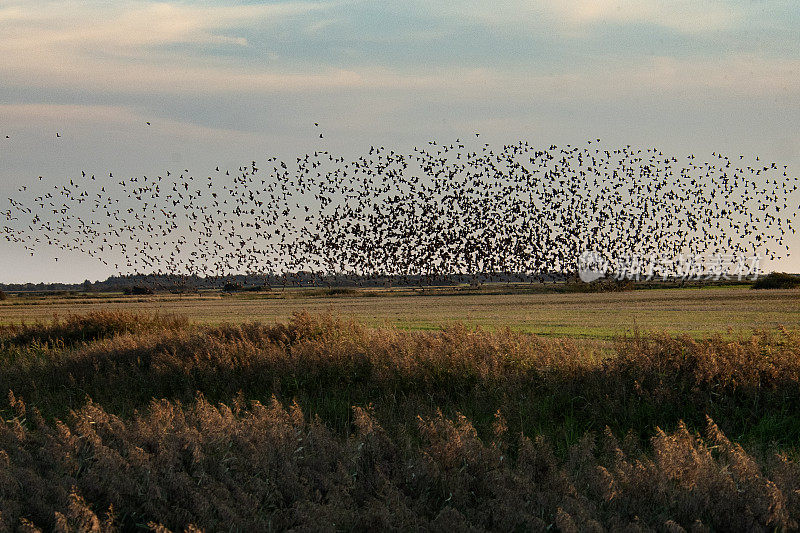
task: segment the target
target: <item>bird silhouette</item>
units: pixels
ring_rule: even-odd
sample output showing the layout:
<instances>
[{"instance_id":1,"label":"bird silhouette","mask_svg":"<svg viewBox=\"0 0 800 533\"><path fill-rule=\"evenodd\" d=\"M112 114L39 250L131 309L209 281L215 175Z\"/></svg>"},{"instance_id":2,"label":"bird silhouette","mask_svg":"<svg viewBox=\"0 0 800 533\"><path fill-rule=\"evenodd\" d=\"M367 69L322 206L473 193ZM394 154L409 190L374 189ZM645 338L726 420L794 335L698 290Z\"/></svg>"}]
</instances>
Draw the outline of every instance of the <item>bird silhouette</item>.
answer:
<instances>
[{"instance_id":1,"label":"bird silhouette","mask_svg":"<svg viewBox=\"0 0 800 533\"><path fill-rule=\"evenodd\" d=\"M342 284L423 284L496 281L550 282L571 275L586 249L608 253L616 269L631 269L624 256L685 258L716 254L732 258L760 254L773 260L789 250L784 237L793 234L799 184L784 165L755 161L749 165L713 151L709 162L694 153L681 160L656 148L606 147L596 137L579 146L535 146L525 141L499 146L478 144L476 140L428 141L426 147L403 153L376 144L352 160L318 149L286 161L271 156L260 164L254 160L196 177L189 169L167 170L157 176L132 176L98 181L85 170L44 192L22 187L1 214L6 220L3 236L33 254L42 247L83 253L126 275L171 276L182 279L224 280L260 277L264 285ZM656 263L652 274L677 278L697 267L687 263Z\"/></svg>"}]
</instances>

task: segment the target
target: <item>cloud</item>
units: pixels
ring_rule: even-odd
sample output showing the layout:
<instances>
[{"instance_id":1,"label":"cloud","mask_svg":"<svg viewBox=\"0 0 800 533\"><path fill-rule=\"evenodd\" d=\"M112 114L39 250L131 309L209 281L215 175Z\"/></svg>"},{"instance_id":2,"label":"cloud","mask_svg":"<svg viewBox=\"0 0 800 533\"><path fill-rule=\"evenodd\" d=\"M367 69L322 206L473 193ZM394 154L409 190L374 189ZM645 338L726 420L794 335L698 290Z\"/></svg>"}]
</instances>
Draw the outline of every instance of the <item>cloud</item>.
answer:
<instances>
[{"instance_id":1,"label":"cloud","mask_svg":"<svg viewBox=\"0 0 800 533\"><path fill-rule=\"evenodd\" d=\"M309 34L318 34L323 31L327 28L339 22L339 20L334 18L326 18L313 22L306 27L305 31Z\"/></svg>"},{"instance_id":2,"label":"cloud","mask_svg":"<svg viewBox=\"0 0 800 533\"><path fill-rule=\"evenodd\" d=\"M587 43L601 47L603 42L575 39L575 35L590 33L591 27L638 24L652 24L691 33L736 26L742 17L741 5L710 0L562 0L558 2L501 0L496 4L468 0L458 7L427 6L415 15L433 23L415 26L404 11L405 23L386 27L386 39L406 39L409 43L392 42L392 48L405 47L418 61L403 62L402 54L371 58L372 36L340 34L355 28L361 12L346 2L292 2L230 6L134 1L83 4L76 8L64 0L57 0L40 7L24 1L0 7L0 18L7 30L0 42L0 85L34 94L40 89L79 91L88 95L126 94L227 95L348 93L356 100L360 91L415 94L449 95L458 100L499 97L569 99L619 98L628 95L666 94L707 96L710 90L734 96L763 97L800 94L800 59L753 52L735 54L726 50L673 57L656 47L646 55L636 50L587 50ZM466 27L467 21L484 29L487 35L555 28L551 41L523 48L520 40L503 47L483 53L473 48L469 61L458 62L459 27ZM251 50L251 55L211 53L209 46ZM347 52L340 56L326 55L320 47L336 45ZM424 54L426 49L452 48L451 55ZM427 36L425 44L416 48L417 31ZM513 54L516 45L526 53ZM301 53L306 60L293 61Z\"/></svg>"},{"instance_id":3,"label":"cloud","mask_svg":"<svg viewBox=\"0 0 800 533\"><path fill-rule=\"evenodd\" d=\"M574 27L609 23L622 25L629 24L646 24L663 27L678 31L692 34L733 28L740 20L740 15L730 2L724 2L703 0L562 0L558 2L548 3L557 15Z\"/></svg>"},{"instance_id":4,"label":"cloud","mask_svg":"<svg viewBox=\"0 0 800 533\"><path fill-rule=\"evenodd\" d=\"M708 90L735 97L771 97L781 95L800 95L800 59L766 58L754 55L707 58L677 58L662 56L607 62L588 68L559 72L519 72L487 68L433 68L412 70L369 66L347 69L322 66L312 71L304 70L290 71L283 68L253 68L219 61L177 65L143 63L125 64L114 58L91 58L54 54L32 64L19 57L10 57L0 65L0 75L7 85L25 87L34 85L75 89L98 93L206 95L249 95L271 93L309 94L332 91L339 93L358 91L421 92L449 94L456 99L510 96L562 99L578 98L585 99L619 98L628 95L707 95Z\"/></svg>"},{"instance_id":5,"label":"cloud","mask_svg":"<svg viewBox=\"0 0 800 533\"><path fill-rule=\"evenodd\" d=\"M607 24L622 26L635 24L666 28L688 34L697 34L703 32L730 29L743 22L743 12L734 3L716 0L499 0L490 3L477 1L458 8L453 7L448 13L452 16L468 18L494 26L515 26L520 24L537 27L545 26L568 36L577 37L592 26Z\"/></svg>"},{"instance_id":6,"label":"cloud","mask_svg":"<svg viewBox=\"0 0 800 533\"><path fill-rule=\"evenodd\" d=\"M387 68L343 68L325 64L297 67L283 63L281 54L271 49L255 51L256 62L237 55L214 55L205 46L249 47L248 32L259 31L261 37L271 29L277 32L288 19L341 7L345 2L299 2L230 6L195 6L166 2L131 2L86 4L76 7L71 3L60 0L40 6L23 1L0 8L0 20L8 24L0 45L0 78L6 87L39 87L78 88L90 91L153 92L236 92L314 90L342 88L425 87L436 83L433 75L401 75ZM302 25L307 35L319 33L337 20L331 18L309 19Z\"/></svg>"},{"instance_id":7,"label":"cloud","mask_svg":"<svg viewBox=\"0 0 800 533\"><path fill-rule=\"evenodd\" d=\"M105 91L139 93L159 92L183 94L208 93L307 92L336 89L433 89L451 87L467 82L492 83L494 76L481 69L454 69L442 77L443 72L411 73L376 67L353 69L332 68L323 66L312 71L291 71L281 68L255 68L245 65L231 65L221 61L206 61L201 64L164 65L147 63L124 64L113 58L87 58L55 53L32 64L21 58L11 59L0 65L0 73L8 85L26 86L38 83L56 87L82 88L93 91Z\"/></svg>"},{"instance_id":8,"label":"cloud","mask_svg":"<svg viewBox=\"0 0 800 533\"><path fill-rule=\"evenodd\" d=\"M86 54L112 54L124 56L139 56L143 48L179 44L224 44L247 46L246 38L225 33L258 23L277 23L286 18L329 8L336 3L302 2L230 6L196 6L167 2L135 2L93 3L76 5L72 2L58 0L42 5L22 2L0 9L0 21L7 23L1 45L4 51L40 54L55 50Z\"/></svg>"},{"instance_id":9,"label":"cloud","mask_svg":"<svg viewBox=\"0 0 800 533\"><path fill-rule=\"evenodd\" d=\"M693 89L710 89L729 96L750 97L784 95L800 95L800 59L766 58L753 55L739 55L719 58L700 60L680 60L668 57L656 57L650 60L647 65L635 72L630 72L626 83L641 84L652 89L668 91L675 93L687 92Z\"/></svg>"}]
</instances>

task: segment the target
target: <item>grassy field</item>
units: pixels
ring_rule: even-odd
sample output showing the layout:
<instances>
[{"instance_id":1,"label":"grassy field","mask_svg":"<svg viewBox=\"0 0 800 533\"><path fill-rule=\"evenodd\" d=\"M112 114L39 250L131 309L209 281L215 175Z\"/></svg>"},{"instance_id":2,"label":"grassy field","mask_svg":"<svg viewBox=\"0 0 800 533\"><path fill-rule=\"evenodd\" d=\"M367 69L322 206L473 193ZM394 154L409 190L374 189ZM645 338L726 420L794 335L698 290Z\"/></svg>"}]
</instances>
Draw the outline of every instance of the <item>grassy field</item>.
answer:
<instances>
[{"instance_id":1,"label":"grassy field","mask_svg":"<svg viewBox=\"0 0 800 533\"><path fill-rule=\"evenodd\" d=\"M781 328L746 334L736 340L651 333L615 339L601 350L575 339L539 337L504 329L486 332L455 325L438 331L405 331L390 327L374 327L301 313L284 323L200 325L182 319L102 312L42 324L0 327L0 390L11 391L0 405L0 531L217 531L324 530L527 531L710 531L792 530L800 518L800 335Z\"/></svg>"},{"instance_id":2,"label":"grassy field","mask_svg":"<svg viewBox=\"0 0 800 533\"><path fill-rule=\"evenodd\" d=\"M262 293L132 296L109 294L13 295L0 303L0 389L8 397L0 402L0 531L314 531L420 530L425 531L794 531L800 522L800 290L756 290L733 286L596 293L531 293L495 288L472 291L357 291L291 290Z\"/></svg>"},{"instance_id":3,"label":"grassy field","mask_svg":"<svg viewBox=\"0 0 800 533\"><path fill-rule=\"evenodd\" d=\"M457 323L488 328L509 327L513 330L541 335L607 339L638 327L645 330L659 330L701 337L716 333L726 334L730 327L736 332L781 325L793 330L800 327L800 289L753 291L744 286L717 288L661 289L606 293L482 294L422 294L409 291L379 292L377 296L366 296L357 292L332 297L318 291L298 290L276 291L265 294L245 294L161 295L141 297L125 297L117 295L54 297L13 296L0 303L0 324L15 324L52 319L54 314L84 313L100 309L131 312L158 313L184 317L193 322L205 324L257 321L269 323L287 319L297 312L328 313L372 326L390 325L409 330L430 330Z\"/></svg>"}]
</instances>

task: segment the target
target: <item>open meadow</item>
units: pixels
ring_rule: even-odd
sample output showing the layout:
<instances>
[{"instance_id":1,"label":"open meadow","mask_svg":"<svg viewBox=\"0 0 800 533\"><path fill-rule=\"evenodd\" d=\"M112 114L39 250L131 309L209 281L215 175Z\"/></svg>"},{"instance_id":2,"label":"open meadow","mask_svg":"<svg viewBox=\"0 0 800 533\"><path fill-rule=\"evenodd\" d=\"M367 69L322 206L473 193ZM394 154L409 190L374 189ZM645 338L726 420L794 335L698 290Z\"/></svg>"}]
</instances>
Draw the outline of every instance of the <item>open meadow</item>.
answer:
<instances>
[{"instance_id":1,"label":"open meadow","mask_svg":"<svg viewBox=\"0 0 800 533\"><path fill-rule=\"evenodd\" d=\"M206 292L194 295L163 294L134 297L111 294L77 294L69 296L13 296L0 303L0 326L49 320L56 314L87 313L98 309L183 317L194 323L207 324L286 321L295 313L303 311L318 314L329 314L372 326L390 325L406 330L428 330L454 324L461 324L491 329L508 327L516 331L548 336L605 339L632 331L635 327L701 337L716 333L727 334L729 329L748 332L754 328L784 326L790 329L800 328L800 289L753 291L747 285L718 287L659 289L594 293L527 292L488 287L481 291L428 290L419 292L408 289L380 290L347 290L298 289L276 290L265 293L234 293Z\"/></svg>"},{"instance_id":2,"label":"open meadow","mask_svg":"<svg viewBox=\"0 0 800 533\"><path fill-rule=\"evenodd\" d=\"M304 291L269 294L123 297L114 295L12 296L0 304L0 387L8 396L0 405L0 530L117 531L205 531L334 530L525 531L682 530L790 530L800 526L800 332L800 291L729 288L645 290L614 293L421 295L408 293L371 295L347 292L334 296Z\"/></svg>"}]
</instances>

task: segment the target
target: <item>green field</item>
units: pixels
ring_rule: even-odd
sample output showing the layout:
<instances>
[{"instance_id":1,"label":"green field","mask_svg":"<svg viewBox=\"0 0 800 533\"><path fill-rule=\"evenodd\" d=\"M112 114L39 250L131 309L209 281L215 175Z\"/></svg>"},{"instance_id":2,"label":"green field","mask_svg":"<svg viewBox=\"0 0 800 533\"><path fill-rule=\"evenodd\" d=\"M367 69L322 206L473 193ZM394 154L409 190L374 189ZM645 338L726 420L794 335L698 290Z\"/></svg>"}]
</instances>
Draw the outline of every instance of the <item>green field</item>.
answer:
<instances>
[{"instance_id":1,"label":"green field","mask_svg":"<svg viewBox=\"0 0 800 533\"><path fill-rule=\"evenodd\" d=\"M429 330L456 323L493 329L507 326L514 330L541 335L606 339L638 328L688 334L698 337L721 333L748 331L757 328L781 325L793 330L800 327L800 289L754 291L745 286L714 288L680 288L598 293L441 294L407 291L355 292L336 296L327 296L321 291L295 289L261 294L236 294L204 293L200 295L158 295L142 297L127 297L119 295L13 296L0 303L0 324L18 324L22 322L47 321L55 314L84 313L99 309L177 315L202 324L261 321L267 323L285 320L297 312L328 313L372 326L390 325L409 330Z\"/></svg>"}]
</instances>

